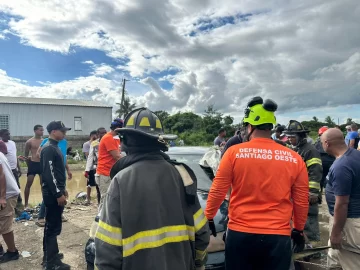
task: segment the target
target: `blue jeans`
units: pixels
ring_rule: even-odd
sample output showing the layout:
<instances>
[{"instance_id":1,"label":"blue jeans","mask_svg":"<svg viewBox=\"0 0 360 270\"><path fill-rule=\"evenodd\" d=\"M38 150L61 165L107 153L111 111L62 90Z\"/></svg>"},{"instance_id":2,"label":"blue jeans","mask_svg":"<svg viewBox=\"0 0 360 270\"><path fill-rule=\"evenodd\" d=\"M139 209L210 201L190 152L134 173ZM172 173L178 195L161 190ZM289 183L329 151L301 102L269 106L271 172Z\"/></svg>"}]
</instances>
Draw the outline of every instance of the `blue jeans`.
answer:
<instances>
[{"instance_id":1,"label":"blue jeans","mask_svg":"<svg viewBox=\"0 0 360 270\"><path fill-rule=\"evenodd\" d=\"M38 219L44 219L45 217L45 206L44 201L42 201L39 212Z\"/></svg>"}]
</instances>

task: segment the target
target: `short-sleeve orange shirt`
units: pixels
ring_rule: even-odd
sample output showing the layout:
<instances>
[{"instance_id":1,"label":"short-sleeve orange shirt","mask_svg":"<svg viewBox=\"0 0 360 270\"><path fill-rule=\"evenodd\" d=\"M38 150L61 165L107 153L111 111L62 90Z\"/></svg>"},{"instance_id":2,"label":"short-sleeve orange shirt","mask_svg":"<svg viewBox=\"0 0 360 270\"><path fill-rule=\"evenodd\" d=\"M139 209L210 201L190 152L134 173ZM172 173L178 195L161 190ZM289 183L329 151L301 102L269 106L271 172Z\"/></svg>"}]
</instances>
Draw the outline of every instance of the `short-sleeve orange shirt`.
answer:
<instances>
[{"instance_id":1,"label":"short-sleeve orange shirt","mask_svg":"<svg viewBox=\"0 0 360 270\"><path fill-rule=\"evenodd\" d=\"M98 160L97 169L96 173L100 175L110 176L110 171L112 167L115 163L117 161L115 161L109 151L118 150L120 151L120 139L113 137L114 136L110 133L106 133L101 139L100 144L99 142Z\"/></svg>"}]
</instances>

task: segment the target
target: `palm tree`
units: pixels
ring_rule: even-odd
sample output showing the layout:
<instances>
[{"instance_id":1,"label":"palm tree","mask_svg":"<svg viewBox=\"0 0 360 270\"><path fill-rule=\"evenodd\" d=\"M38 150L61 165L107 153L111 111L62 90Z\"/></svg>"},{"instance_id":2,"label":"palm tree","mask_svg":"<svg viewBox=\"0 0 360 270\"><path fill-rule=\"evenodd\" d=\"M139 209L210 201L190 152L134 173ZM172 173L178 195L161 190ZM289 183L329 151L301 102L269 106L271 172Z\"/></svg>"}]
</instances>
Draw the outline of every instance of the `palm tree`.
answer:
<instances>
[{"instance_id":1,"label":"palm tree","mask_svg":"<svg viewBox=\"0 0 360 270\"><path fill-rule=\"evenodd\" d=\"M123 106L121 106L121 103L115 103L121 107L115 113L121 118L123 115L124 117L128 114L133 110L136 108L136 103L132 103L132 105L129 97L125 97L123 102Z\"/></svg>"}]
</instances>

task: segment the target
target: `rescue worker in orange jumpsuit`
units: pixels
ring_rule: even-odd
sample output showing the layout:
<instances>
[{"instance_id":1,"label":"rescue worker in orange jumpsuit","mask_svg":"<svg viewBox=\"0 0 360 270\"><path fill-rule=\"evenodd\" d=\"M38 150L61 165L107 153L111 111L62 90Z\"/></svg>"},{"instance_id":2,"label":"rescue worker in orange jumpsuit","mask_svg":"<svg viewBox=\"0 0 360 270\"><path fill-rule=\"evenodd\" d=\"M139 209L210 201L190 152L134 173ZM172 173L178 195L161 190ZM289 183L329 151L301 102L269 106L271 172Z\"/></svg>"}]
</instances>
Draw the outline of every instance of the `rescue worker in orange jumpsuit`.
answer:
<instances>
[{"instance_id":1,"label":"rescue worker in orange jumpsuit","mask_svg":"<svg viewBox=\"0 0 360 270\"><path fill-rule=\"evenodd\" d=\"M293 240L295 253L303 250L305 241L303 231L306 222L308 209L308 177L305 164L299 155L290 149L277 143L271 139L271 131L276 123L275 112L277 108L277 104L271 100L264 100L260 97L255 97L248 104L243 121L245 128L245 142L231 147L227 150L222 159L208 197L205 214L209 221L210 229L214 227L214 217L227 192L231 186L228 229L225 244L225 258L227 270L247 269L266 270L270 269L289 270L292 254L291 238ZM293 229L291 229L290 222L293 215Z\"/></svg>"}]
</instances>

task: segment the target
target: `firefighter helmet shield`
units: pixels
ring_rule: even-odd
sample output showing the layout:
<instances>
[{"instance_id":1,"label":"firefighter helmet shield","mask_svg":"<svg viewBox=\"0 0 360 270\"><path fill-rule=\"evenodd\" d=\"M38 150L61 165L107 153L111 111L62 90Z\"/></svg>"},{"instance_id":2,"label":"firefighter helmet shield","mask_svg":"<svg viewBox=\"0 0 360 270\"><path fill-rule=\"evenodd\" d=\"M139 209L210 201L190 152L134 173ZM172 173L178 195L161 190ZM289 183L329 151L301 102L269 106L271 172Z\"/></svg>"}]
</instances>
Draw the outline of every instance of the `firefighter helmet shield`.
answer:
<instances>
[{"instance_id":1,"label":"firefighter helmet shield","mask_svg":"<svg viewBox=\"0 0 360 270\"><path fill-rule=\"evenodd\" d=\"M160 137L165 140L173 140L177 138L177 135L164 134L163 126L160 120L153 112L146 108L140 108L134 110L127 115L124 122L124 128L120 129L118 132L121 134L131 133L135 132L139 134L139 133L154 138L159 139Z\"/></svg>"},{"instance_id":2,"label":"firefighter helmet shield","mask_svg":"<svg viewBox=\"0 0 360 270\"><path fill-rule=\"evenodd\" d=\"M257 126L265 124L270 124L275 125L276 123L276 118L274 113L277 109L277 105L274 101L267 99L264 103L262 97L254 97L254 98L250 100L245 111L245 115L243 121L243 125L251 124L253 126Z\"/></svg>"},{"instance_id":3,"label":"firefighter helmet shield","mask_svg":"<svg viewBox=\"0 0 360 270\"><path fill-rule=\"evenodd\" d=\"M305 129L303 125L299 122L295 120L290 120L284 132L284 133L289 135L293 134L302 133L308 133L311 132L307 129Z\"/></svg>"}]
</instances>

